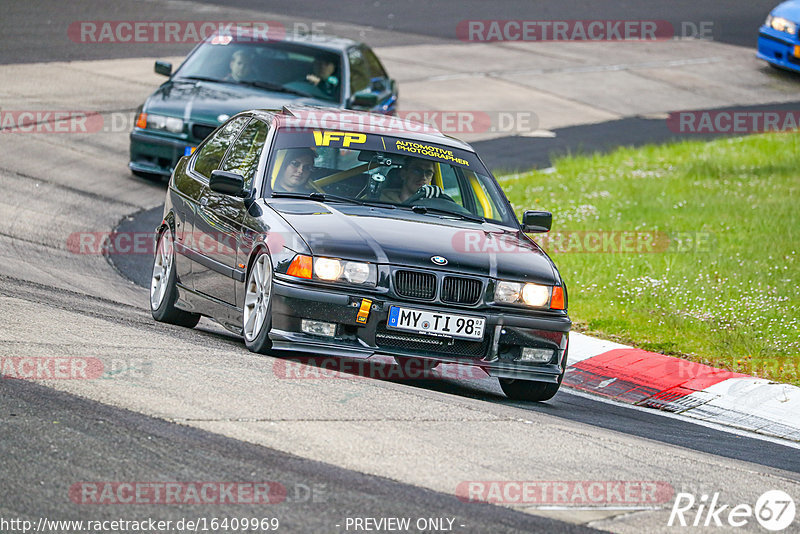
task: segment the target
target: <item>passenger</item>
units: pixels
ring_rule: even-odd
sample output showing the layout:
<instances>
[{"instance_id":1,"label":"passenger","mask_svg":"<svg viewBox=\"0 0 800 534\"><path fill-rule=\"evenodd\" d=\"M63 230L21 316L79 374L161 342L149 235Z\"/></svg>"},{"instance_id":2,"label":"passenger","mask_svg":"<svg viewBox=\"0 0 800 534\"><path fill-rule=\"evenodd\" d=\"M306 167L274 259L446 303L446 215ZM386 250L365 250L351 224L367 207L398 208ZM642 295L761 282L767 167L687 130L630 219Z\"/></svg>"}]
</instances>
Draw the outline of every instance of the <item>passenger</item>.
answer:
<instances>
[{"instance_id":1,"label":"passenger","mask_svg":"<svg viewBox=\"0 0 800 534\"><path fill-rule=\"evenodd\" d=\"M311 193L317 191L310 185L309 180L314 166L315 154L313 150L306 148L287 149L282 164L273 188L274 191L279 191L303 193Z\"/></svg>"}]
</instances>

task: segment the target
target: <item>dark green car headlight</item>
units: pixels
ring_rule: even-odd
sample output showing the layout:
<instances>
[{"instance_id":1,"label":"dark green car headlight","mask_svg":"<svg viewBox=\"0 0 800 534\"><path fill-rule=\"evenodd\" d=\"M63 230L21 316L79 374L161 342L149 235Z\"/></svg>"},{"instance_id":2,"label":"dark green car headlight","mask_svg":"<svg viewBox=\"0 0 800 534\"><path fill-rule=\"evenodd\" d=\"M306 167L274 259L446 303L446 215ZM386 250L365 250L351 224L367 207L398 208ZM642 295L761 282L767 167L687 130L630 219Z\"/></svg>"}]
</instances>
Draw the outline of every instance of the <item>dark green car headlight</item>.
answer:
<instances>
[{"instance_id":1,"label":"dark green car headlight","mask_svg":"<svg viewBox=\"0 0 800 534\"><path fill-rule=\"evenodd\" d=\"M143 129L166 131L172 133L183 133L184 124L183 120L179 118L155 114L141 113L137 119L136 126Z\"/></svg>"}]
</instances>

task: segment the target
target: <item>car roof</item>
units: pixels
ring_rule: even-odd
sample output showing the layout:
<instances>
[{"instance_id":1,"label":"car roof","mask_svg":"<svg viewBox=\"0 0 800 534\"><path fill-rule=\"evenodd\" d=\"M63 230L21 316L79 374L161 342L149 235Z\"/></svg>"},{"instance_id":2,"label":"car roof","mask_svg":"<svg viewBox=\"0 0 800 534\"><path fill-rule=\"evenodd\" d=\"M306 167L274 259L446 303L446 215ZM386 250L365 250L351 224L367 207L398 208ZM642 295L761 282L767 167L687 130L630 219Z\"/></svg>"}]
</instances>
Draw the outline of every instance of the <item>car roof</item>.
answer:
<instances>
[{"instance_id":1,"label":"car roof","mask_svg":"<svg viewBox=\"0 0 800 534\"><path fill-rule=\"evenodd\" d=\"M362 111L347 110L318 106L293 106L289 105L280 110L252 110L248 112L274 123L275 128L295 128L299 127L383 134L442 145L473 152L474 150L469 144L458 139L444 134L432 126L413 120Z\"/></svg>"},{"instance_id":2,"label":"car roof","mask_svg":"<svg viewBox=\"0 0 800 534\"><path fill-rule=\"evenodd\" d=\"M303 33L286 31L285 33L277 31L272 35L276 36L267 40L262 38L261 34L257 34L250 28L242 27L236 29L236 35L235 39L239 39L243 42L252 42L257 39L263 42L272 42L277 43L286 42L330 51L343 52L349 48L366 44L350 39L331 35L324 35L313 33ZM207 37L204 42L209 42L223 34L216 32Z\"/></svg>"}]
</instances>

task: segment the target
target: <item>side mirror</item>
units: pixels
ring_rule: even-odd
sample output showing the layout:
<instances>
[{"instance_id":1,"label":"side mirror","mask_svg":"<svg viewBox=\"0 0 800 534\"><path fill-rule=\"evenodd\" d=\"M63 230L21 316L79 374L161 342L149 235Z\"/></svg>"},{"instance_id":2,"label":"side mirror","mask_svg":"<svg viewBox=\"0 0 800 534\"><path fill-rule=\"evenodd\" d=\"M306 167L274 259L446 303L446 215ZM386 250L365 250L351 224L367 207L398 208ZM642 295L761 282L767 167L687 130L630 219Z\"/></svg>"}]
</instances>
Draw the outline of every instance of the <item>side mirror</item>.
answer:
<instances>
[{"instance_id":1,"label":"side mirror","mask_svg":"<svg viewBox=\"0 0 800 534\"><path fill-rule=\"evenodd\" d=\"M170 77L172 73L172 64L169 62L157 60L155 63L155 69L154 67L155 73Z\"/></svg>"},{"instance_id":2,"label":"side mirror","mask_svg":"<svg viewBox=\"0 0 800 534\"><path fill-rule=\"evenodd\" d=\"M209 186L211 190L220 193L227 195L239 197L244 197L246 192L244 190L244 178L239 174L227 171L217 170L212 170Z\"/></svg>"},{"instance_id":3,"label":"side mirror","mask_svg":"<svg viewBox=\"0 0 800 534\"><path fill-rule=\"evenodd\" d=\"M367 89L356 93L352 96L351 101L351 106L357 106L362 107L371 108L375 107L378 103L378 95L374 93Z\"/></svg>"},{"instance_id":4,"label":"side mirror","mask_svg":"<svg viewBox=\"0 0 800 534\"><path fill-rule=\"evenodd\" d=\"M522 220L522 231L526 233L540 233L547 232L551 229L552 223L552 212L529 210L524 212Z\"/></svg>"},{"instance_id":5,"label":"side mirror","mask_svg":"<svg viewBox=\"0 0 800 534\"><path fill-rule=\"evenodd\" d=\"M383 78L375 78L371 80L370 85L371 91L379 94L385 92L387 89L387 81Z\"/></svg>"}]
</instances>

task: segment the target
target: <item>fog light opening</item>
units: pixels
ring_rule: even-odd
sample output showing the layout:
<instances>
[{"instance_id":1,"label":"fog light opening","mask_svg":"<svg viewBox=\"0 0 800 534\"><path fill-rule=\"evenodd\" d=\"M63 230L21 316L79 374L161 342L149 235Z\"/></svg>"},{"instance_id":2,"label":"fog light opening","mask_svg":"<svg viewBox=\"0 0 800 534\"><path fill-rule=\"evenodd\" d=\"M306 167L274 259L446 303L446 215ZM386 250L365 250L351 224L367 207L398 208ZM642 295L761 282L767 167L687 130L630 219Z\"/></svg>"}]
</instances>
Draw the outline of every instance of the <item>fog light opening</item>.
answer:
<instances>
[{"instance_id":1,"label":"fog light opening","mask_svg":"<svg viewBox=\"0 0 800 534\"><path fill-rule=\"evenodd\" d=\"M336 331L336 324L326 322L303 319L301 322L301 328L302 332L307 334L328 337L335 337Z\"/></svg>"},{"instance_id":2,"label":"fog light opening","mask_svg":"<svg viewBox=\"0 0 800 534\"><path fill-rule=\"evenodd\" d=\"M527 347L523 347L518 361L537 363L545 363L550 362L554 354L554 350L550 349Z\"/></svg>"}]
</instances>

